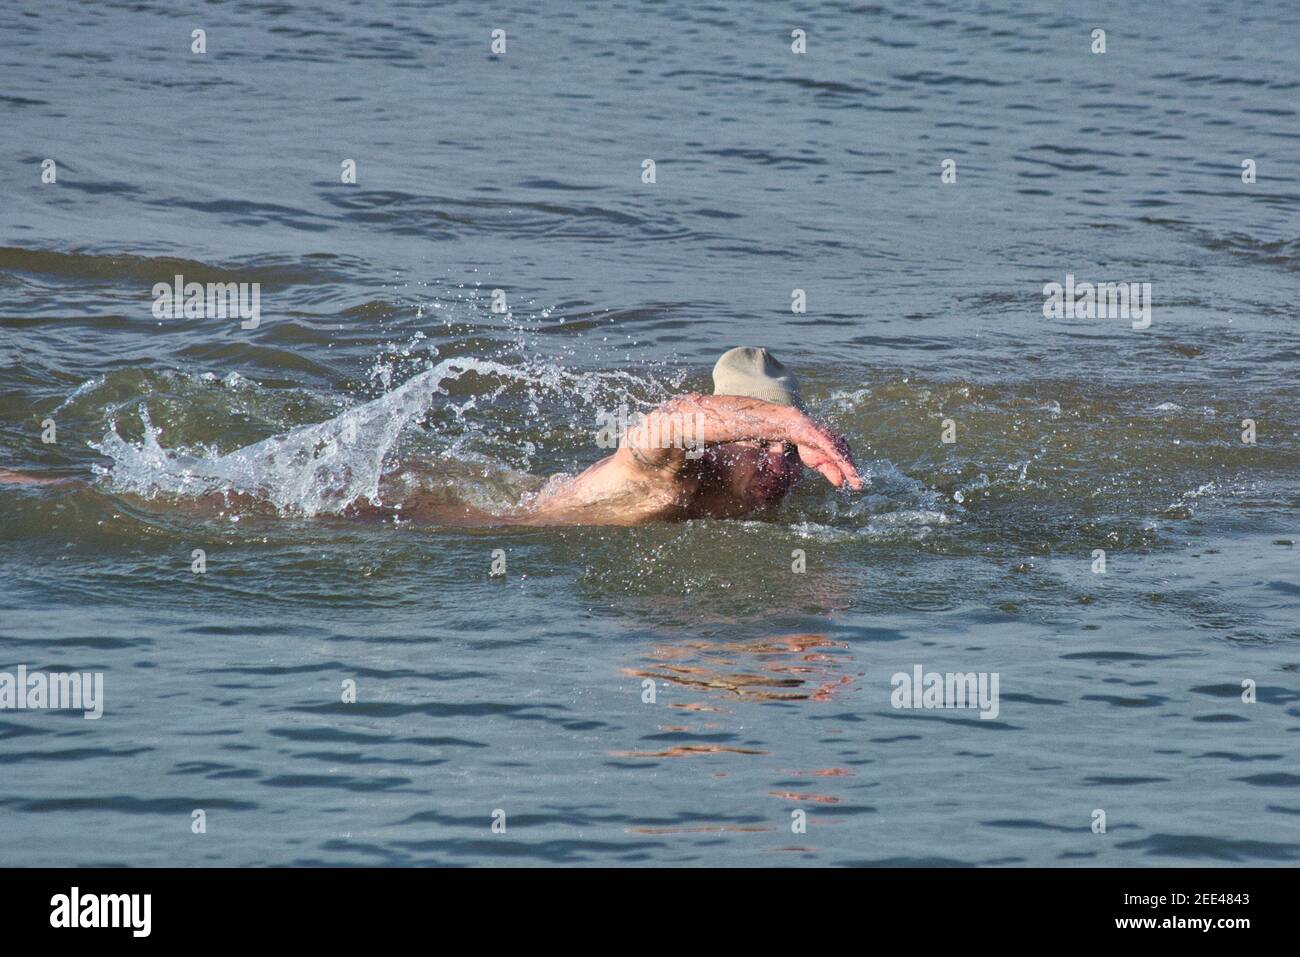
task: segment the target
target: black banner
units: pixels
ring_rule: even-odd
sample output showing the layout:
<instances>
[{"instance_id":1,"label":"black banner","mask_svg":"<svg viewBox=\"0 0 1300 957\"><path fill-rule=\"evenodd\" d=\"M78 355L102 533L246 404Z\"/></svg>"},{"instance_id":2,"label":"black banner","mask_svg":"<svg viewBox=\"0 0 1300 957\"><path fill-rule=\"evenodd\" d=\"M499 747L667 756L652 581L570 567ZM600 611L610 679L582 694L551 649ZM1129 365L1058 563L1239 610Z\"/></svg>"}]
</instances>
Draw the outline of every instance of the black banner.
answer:
<instances>
[{"instance_id":1,"label":"black banner","mask_svg":"<svg viewBox=\"0 0 1300 957\"><path fill-rule=\"evenodd\" d=\"M98 940L217 944L249 941L336 945L352 940L373 943L377 932L428 935L433 928L496 931L530 927L552 933L561 919L580 932L595 920L616 923L620 933L694 926L744 936L801 938L848 931L866 941L931 939L940 946L1016 941L1035 942L1052 933L1059 942L1133 938L1143 946L1201 940L1228 947L1270 939L1292 926L1293 917L1282 912L1295 876L1286 870L1198 869L1129 870L667 870L407 870L387 869L233 870L9 870L0 872L3 926L8 945L35 937L54 941L76 933L79 945ZM522 923L519 916L535 914L538 924Z\"/></svg>"}]
</instances>

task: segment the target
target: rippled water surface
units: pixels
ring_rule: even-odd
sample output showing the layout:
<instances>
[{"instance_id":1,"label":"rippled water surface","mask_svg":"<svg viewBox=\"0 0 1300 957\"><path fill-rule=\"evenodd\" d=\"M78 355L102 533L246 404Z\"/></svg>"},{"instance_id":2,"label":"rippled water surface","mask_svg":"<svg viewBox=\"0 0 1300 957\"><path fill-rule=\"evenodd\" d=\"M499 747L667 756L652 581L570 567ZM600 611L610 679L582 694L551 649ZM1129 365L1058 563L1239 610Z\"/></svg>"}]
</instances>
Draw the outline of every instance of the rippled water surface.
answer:
<instances>
[{"instance_id":1,"label":"rippled water surface","mask_svg":"<svg viewBox=\"0 0 1300 957\"><path fill-rule=\"evenodd\" d=\"M80 482L0 488L0 670L103 671L106 712L0 711L0 858L6 864L1288 864L1300 859L1300 580L1300 347L1297 342L1300 13L1291 5L810 4L793 11L725 2L567 5L220 3L178 13L170 3L51 3L1 11L0 467ZM870 486L854 496L808 481L770 518L634 528L446 529L402 517L402 503L464 503L495 511L596 460L596 414L708 386L716 355L737 344L767 345L800 374L811 411L848 437ZM999 715L893 708L890 676L916 667L1000 675ZM1152 283L1152 322L1043 318L1044 283L1082 280ZM154 318L152 288L180 273L186 280L261 283L258 328L227 318ZM382 500L384 518L359 521L354 505ZM808 31L808 54L790 52L793 28ZM492 29L506 30L506 54L490 53ZM806 290L807 313L791 313L791 290Z\"/></svg>"}]
</instances>

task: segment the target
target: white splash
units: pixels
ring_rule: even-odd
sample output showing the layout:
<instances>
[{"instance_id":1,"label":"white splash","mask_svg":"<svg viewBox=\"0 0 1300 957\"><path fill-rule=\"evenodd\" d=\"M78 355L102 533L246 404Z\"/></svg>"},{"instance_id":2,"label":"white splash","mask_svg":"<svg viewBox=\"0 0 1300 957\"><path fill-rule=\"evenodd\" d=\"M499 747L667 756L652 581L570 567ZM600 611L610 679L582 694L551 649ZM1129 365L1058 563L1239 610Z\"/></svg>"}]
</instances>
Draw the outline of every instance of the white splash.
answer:
<instances>
[{"instance_id":1,"label":"white splash","mask_svg":"<svg viewBox=\"0 0 1300 957\"><path fill-rule=\"evenodd\" d=\"M536 374L488 360L462 357L446 359L377 399L348 410L327 421L298 428L227 454L164 449L158 442L161 430L154 427L144 406L139 409L145 432L139 445L121 439L114 422L100 444L92 446L113 460L112 469L99 469L101 477L114 489L151 497L161 493L191 496L215 492L249 495L271 503L282 512L305 515L336 514L363 500L380 505L379 485L385 470L393 464L388 458L404 429L428 413L437 395L447 395L443 383L471 371L515 380L536 381Z\"/></svg>"}]
</instances>

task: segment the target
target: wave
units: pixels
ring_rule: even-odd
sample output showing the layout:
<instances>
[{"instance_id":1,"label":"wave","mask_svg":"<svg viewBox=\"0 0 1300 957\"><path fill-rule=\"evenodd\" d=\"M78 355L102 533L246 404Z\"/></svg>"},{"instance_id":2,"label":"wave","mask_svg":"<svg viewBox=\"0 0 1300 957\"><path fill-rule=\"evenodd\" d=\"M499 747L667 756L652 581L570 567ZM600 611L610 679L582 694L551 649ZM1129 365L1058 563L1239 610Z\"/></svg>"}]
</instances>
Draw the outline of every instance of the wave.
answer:
<instances>
[{"instance_id":1,"label":"wave","mask_svg":"<svg viewBox=\"0 0 1300 957\"><path fill-rule=\"evenodd\" d=\"M72 279L135 282L150 285L180 274L192 282L256 282L275 285L324 283L342 278L344 274L328 264L340 258L328 255L313 256L310 264L286 257L259 256L255 263L219 266L190 259L115 253L97 253L79 250L66 251L17 247L0 247L0 270Z\"/></svg>"}]
</instances>

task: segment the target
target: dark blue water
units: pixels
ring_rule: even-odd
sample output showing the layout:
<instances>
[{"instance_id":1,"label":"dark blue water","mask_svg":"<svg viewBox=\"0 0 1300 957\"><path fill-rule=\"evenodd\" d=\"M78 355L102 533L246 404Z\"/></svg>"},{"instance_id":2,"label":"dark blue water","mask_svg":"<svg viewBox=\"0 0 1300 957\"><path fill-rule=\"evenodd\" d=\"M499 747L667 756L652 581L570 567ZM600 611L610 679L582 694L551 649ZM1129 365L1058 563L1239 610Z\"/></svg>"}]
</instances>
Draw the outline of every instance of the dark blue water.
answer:
<instances>
[{"instance_id":1,"label":"dark blue water","mask_svg":"<svg viewBox=\"0 0 1300 957\"><path fill-rule=\"evenodd\" d=\"M1247 5L810 4L796 12L739 4L452 5L53 3L1 11L0 468L90 480L88 486L0 486L0 669L104 672L104 718L59 711L0 711L0 854L5 864L1288 864L1300 858L1299 676L1300 386L1296 315L1300 12L1284 2ZM490 508L507 508L544 476L590 465L597 412L708 387L707 369L727 347L766 344L801 375L812 412L846 434L872 485L856 498L807 482L772 520L616 529L451 530L414 522L360 523L335 514L324 489L254 456L237 464L276 506L204 508L180 490L188 465L351 411L394 442L345 463L399 501L403 488ZM923 669L1000 675L999 715L894 708L891 675ZM1150 328L1115 319L1043 318L1043 286L1066 279L1152 283ZM261 325L220 318L154 318L152 285L185 279L261 283ZM391 391L450 356L473 366L407 409ZM414 461L437 462L433 476L406 477ZM807 31L807 54L790 52L794 28ZM206 30L207 53L190 53L192 30Z\"/></svg>"}]
</instances>

